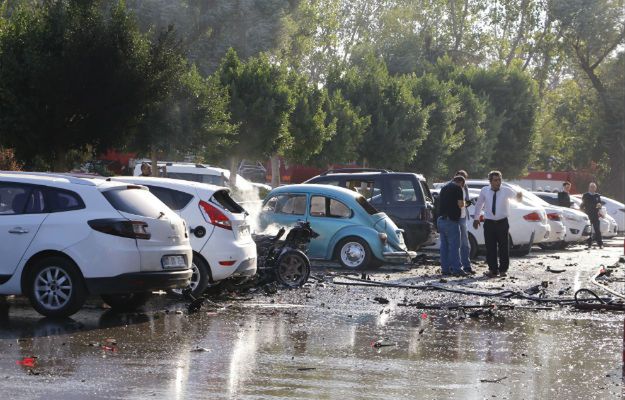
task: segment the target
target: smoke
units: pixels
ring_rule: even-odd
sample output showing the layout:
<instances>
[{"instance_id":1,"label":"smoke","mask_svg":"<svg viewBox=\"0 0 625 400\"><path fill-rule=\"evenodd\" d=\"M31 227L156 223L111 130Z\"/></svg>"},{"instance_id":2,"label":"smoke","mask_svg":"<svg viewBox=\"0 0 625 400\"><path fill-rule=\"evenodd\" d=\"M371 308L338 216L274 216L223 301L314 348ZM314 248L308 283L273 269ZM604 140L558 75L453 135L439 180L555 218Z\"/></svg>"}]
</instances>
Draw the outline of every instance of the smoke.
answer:
<instances>
[{"instance_id":1,"label":"smoke","mask_svg":"<svg viewBox=\"0 0 625 400\"><path fill-rule=\"evenodd\" d=\"M292 227L273 223L263 228L260 219L262 208L263 199L260 198L258 188L254 187L253 190L242 192L239 191L235 194L237 203L243 207L249 214L247 219L250 226L250 229L253 234L272 235L276 235L281 228L285 228L286 231L283 237L285 237Z\"/></svg>"}]
</instances>

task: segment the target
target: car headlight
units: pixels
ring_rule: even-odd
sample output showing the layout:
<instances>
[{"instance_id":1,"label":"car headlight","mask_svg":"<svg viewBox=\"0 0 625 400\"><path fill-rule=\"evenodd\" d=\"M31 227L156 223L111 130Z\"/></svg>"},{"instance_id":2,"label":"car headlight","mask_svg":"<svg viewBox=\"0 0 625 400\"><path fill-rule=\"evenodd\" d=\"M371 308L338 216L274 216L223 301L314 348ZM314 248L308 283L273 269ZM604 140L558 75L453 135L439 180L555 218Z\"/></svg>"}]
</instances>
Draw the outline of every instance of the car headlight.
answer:
<instances>
[{"instance_id":1,"label":"car headlight","mask_svg":"<svg viewBox=\"0 0 625 400\"><path fill-rule=\"evenodd\" d=\"M380 239L383 242L381 243L386 243L388 239L388 235L385 233L381 232L378 234Z\"/></svg>"}]
</instances>

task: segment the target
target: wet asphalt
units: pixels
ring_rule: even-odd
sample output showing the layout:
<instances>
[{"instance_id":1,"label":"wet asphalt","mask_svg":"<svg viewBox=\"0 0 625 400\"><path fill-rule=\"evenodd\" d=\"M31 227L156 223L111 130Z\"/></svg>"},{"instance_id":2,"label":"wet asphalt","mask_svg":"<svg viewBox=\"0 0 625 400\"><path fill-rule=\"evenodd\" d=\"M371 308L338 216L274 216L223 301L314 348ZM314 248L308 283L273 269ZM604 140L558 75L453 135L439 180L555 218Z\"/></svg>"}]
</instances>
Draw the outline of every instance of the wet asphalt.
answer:
<instances>
[{"instance_id":1,"label":"wet asphalt","mask_svg":"<svg viewBox=\"0 0 625 400\"><path fill-rule=\"evenodd\" d=\"M95 298L69 320L42 319L22 298L10 299L0 318L0 398L5 399L372 399L547 399L623 399L623 331L625 312L582 311L544 299L570 299L579 288L591 288L604 298L607 294L587 281L600 265L613 266L611 276L601 280L615 290L624 292L625 264L619 262L623 249L623 237L610 241L609 248L587 250L581 246L557 252L533 251L531 255L513 260L508 278L484 279L479 275L487 269L481 261L474 265L478 275L470 278L445 278L440 276L434 253L421 259L418 265L383 268L362 273L346 272L335 266L317 265L306 287L294 290L224 290L197 313L189 314L183 301L158 294L145 308L135 313L117 314L103 308ZM416 286L420 289L350 286L363 281ZM506 292L521 293L541 301L504 296L480 296L473 294Z\"/></svg>"}]
</instances>

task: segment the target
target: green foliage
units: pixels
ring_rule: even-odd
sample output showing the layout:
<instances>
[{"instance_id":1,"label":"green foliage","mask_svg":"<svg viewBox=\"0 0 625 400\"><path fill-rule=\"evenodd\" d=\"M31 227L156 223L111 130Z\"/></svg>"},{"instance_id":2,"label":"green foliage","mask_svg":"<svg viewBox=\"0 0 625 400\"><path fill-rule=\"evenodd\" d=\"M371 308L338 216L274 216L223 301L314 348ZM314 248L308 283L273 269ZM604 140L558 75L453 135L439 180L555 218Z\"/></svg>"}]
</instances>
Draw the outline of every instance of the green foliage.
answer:
<instances>
[{"instance_id":1,"label":"green foliage","mask_svg":"<svg viewBox=\"0 0 625 400\"><path fill-rule=\"evenodd\" d=\"M304 76L294 72L290 74L289 81L295 105L289 119L289 131L293 139L292 145L282 153L288 161L303 164L320 153L325 143L329 140L331 135L335 130L335 121L330 121L326 126L326 112L327 92L308 84Z\"/></svg>"},{"instance_id":2,"label":"green foliage","mask_svg":"<svg viewBox=\"0 0 625 400\"><path fill-rule=\"evenodd\" d=\"M229 109L232 123L238 125L236 132L232 137L233 143L232 149L233 155L255 159L272 156L289 147L292 143L292 137L289 132L289 116L293 109L293 101L287 78L288 75L285 68L271 63L265 54L250 59L245 63L241 62L234 49L230 49L222 62L218 75L222 85L227 86L230 99Z\"/></svg>"},{"instance_id":3,"label":"green foliage","mask_svg":"<svg viewBox=\"0 0 625 400\"><path fill-rule=\"evenodd\" d=\"M353 67L348 69L341 75L341 71L336 71L330 74L328 82L328 88L331 93L339 89L349 101L367 115L371 116L371 122L363 137L359 150L361 158L372 166L393 168L400 170L405 168L414 158L426 135L427 110L422 107L419 99L415 98L412 93L410 79L405 77L393 77L389 75L384 63L369 56L365 61L363 67L359 69Z\"/></svg>"},{"instance_id":4,"label":"green foliage","mask_svg":"<svg viewBox=\"0 0 625 400\"><path fill-rule=\"evenodd\" d=\"M492 156L488 163L488 167L499 169L508 177L512 178L520 176L524 171L533 153L535 140L535 131L534 127L537 108L539 104L535 81L514 64L510 69L503 66L494 66L487 69L474 68L469 74L470 84L473 90L488 102L486 122L485 126L487 138L495 143Z\"/></svg>"},{"instance_id":5,"label":"green foliage","mask_svg":"<svg viewBox=\"0 0 625 400\"><path fill-rule=\"evenodd\" d=\"M102 150L125 142L134 127L149 106L162 100L171 86L167 83L176 76L170 66L180 61L180 56L167 40L152 44L138 32L131 18L120 5L104 15L96 1L90 2L51 1L38 6L18 8L3 26L0 38L0 141L14 147L19 160L32 160L38 157L55 170L64 170L71 164L70 155Z\"/></svg>"}]
</instances>

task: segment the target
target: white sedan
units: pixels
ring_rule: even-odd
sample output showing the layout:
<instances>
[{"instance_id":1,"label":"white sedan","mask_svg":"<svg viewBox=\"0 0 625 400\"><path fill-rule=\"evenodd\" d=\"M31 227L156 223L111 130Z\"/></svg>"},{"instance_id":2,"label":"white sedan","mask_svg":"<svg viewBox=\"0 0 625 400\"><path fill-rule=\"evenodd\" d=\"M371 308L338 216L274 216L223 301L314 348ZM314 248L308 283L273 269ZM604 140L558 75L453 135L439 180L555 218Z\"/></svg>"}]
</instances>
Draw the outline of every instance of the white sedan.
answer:
<instances>
[{"instance_id":1,"label":"white sedan","mask_svg":"<svg viewBox=\"0 0 625 400\"><path fill-rule=\"evenodd\" d=\"M514 200L510 202L510 211L509 222L510 228L509 235L511 254L518 255L525 255L529 253L532 244L542 243L550 237L551 230L545 210L540 207L527 205ZM470 222L468 225L468 234L471 247L471 258L475 258L484 247L485 245L483 229L483 223L476 230ZM473 189L469 189L469 193L472 204L467 209L470 216L472 222L475 211L475 203L479 194L479 190ZM432 195L438 195L440 189L432 189ZM439 248L440 244L438 242L429 248Z\"/></svg>"},{"instance_id":2,"label":"white sedan","mask_svg":"<svg viewBox=\"0 0 625 400\"><path fill-rule=\"evenodd\" d=\"M622 203L607 197L601 196L601 199L603 203L602 209L604 216L608 219L610 223L616 224L617 227L616 232L624 233L625 229L625 204ZM613 235L614 227L611 227L610 232L607 236ZM572 196L581 200L582 195L578 195Z\"/></svg>"},{"instance_id":3,"label":"white sedan","mask_svg":"<svg viewBox=\"0 0 625 400\"><path fill-rule=\"evenodd\" d=\"M563 221L567 229L565 240L566 243L579 243L587 240L591 232L591 226L588 216L583 212L577 209L564 207L560 207L564 217ZM558 202L557 193L545 192L535 192L534 194L553 206L557 206Z\"/></svg>"},{"instance_id":4,"label":"white sedan","mask_svg":"<svg viewBox=\"0 0 625 400\"><path fill-rule=\"evenodd\" d=\"M610 238L616 236L618 228L616 221L612 217L608 215L605 207L602 206L600 214L600 225L601 233L602 237L606 238ZM574 195L570 197L573 203L572 207L581 210L582 202L581 195Z\"/></svg>"}]
</instances>

